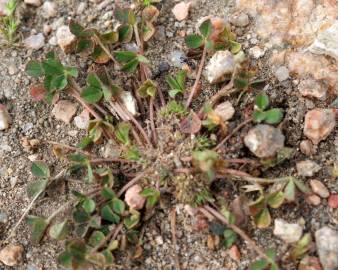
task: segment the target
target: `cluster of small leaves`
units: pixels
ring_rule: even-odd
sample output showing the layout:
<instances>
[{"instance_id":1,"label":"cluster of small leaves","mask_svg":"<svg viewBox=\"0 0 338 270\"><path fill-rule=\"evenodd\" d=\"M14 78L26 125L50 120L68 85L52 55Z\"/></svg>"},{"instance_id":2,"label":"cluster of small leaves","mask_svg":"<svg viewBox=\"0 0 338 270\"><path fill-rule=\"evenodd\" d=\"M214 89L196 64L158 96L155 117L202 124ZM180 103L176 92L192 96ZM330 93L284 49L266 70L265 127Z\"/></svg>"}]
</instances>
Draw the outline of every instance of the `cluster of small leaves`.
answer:
<instances>
[{"instance_id":1,"label":"cluster of small leaves","mask_svg":"<svg viewBox=\"0 0 338 270\"><path fill-rule=\"evenodd\" d=\"M157 87L154 81L150 80L146 80L137 90L137 94L141 97L144 98L151 97L155 97Z\"/></svg>"},{"instance_id":2,"label":"cluster of small leaves","mask_svg":"<svg viewBox=\"0 0 338 270\"><path fill-rule=\"evenodd\" d=\"M17 0L10 0L6 2L5 3L4 11L6 15L6 16L1 17L0 20L0 31L3 35L9 44L12 44L15 40L16 33L19 25L19 21L17 20L15 16L15 12L18 2Z\"/></svg>"},{"instance_id":3,"label":"cluster of small leaves","mask_svg":"<svg viewBox=\"0 0 338 270\"><path fill-rule=\"evenodd\" d=\"M51 216L47 218L36 216L27 216L27 223L31 226L32 234L32 241L36 243L41 241L49 226L49 236L54 239L59 240L66 240L65 249L59 256L58 260L61 265L67 268L74 269L90 264L96 265L100 267L106 267L112 265L114 261L113 251L119 248L121 240L115 239L111 239L110 233L115 230L121 225L125 229L121 231L126 237L127 243L134 245L138 243L139 227L141 219L141 212L127 207L123 200L118 198L113 189L115 182L112 174L108 169L102 168L95 169L91 168L88 158L78 154L73 154L68 157L73 163L70 172L87 166L88 171L88 175L92 175L92 180L98 181L102 185L101 189L91 195L73 191L74 199L71 201L73 206L71 218L67 217L62 221L51 224L59 209L54 212ZM41 195L46 189L51 180L50 171L47 165L41 162L33 162L31 169L32 173L39 179L30 184L27 189L28 196L33 199ZM151 210L156 204L160 198L160 194L158 190L151 188L146 188L139 194L147 199L147 203L146 207ZM127 142L129 140L121 133L120 139Z\"/></svg>"},{"instance_id":4,"label":"cluster of small leaves","mask_svg":"<svg viewBox=\"0 0 338 270\"><path fill-rule=\"evenodd\" d=\"M232 230L223 224L216 222L212 222L209 227L209 231L214 235L216 235L220 237L224 247L228 249L229 248L237 241L238 237L238 235Z\"/></svg>"},{"instance_id":5,"label":"cluster of small leaves","mask_svg":"<svg viewBox=\"0 0 338 270\"><path fill-rule=\"evenodd\" d=\"M276 257L276 253L274 250L270 249L266 251L266 253L267 257L272 261L268 261L265 259L261 259L255 262L250 266L250 270L278 270L280 269L276 263L275 264Z\"/></svg>"},{"instance_id":6,"label":"cluster of small leaves","mask_svg":"<svg viewBox=\"0 0 338 270\"><path fill-rule=\"evenodd\" d=\"M227 128L227 124L224 121L212 108L212 107L207 104L204 108L205 118L202 122L202 125L210 131L214 131L217 127L219 127L222 134L226 135L228 130Z\"/></svg>"},{"instance_id":7,"label":"cluster of small leaves","mask_svg":"<svg viewBox=\"0 0 338 270\"><path fill-rule=\"evenodd\" d=\"M189 35L185 38L185 42L189 49L196 49L202 47L200 46L205 46L208 51L220 50L224 50L225 48L229 48L232 53L235 54L239 53L241 50L241 44L237 42L235 36L226 25L223 25L223 31L221 31L213 29L213 25L210 19L208 19L201 23L199 30L200 34L195 34Z\"/></svg>"},{"instance_id":8,"label":"cluster of small leaves","mask_svg":"<svg viewBox=\"0 0 338 270\"><path fill-rule=\"evenodd\" d=\"M258 228L267 228L271 223L271 217L270 212L268 207L275 209L281 207L283 203L288 203L296 201L296 197L297 191L301 192L305 194L310 194L311 192L308 186L307 186L300 180L293 177L286 177L283 181L277 182L273 185L268 193L265 193L263 189L260 185L254 184L241 187L246 190L244 192L258 192L259 196L256 200L252 201L249 205L250 214L254 217L254 221Z\"/></svg>"},{"instance_id":9,"label":"cluster of small leaves","mask_svg":"<svg viewBox=\"0 0 338 270\"><path fill-rule=\"evenodd\" d=\"M187 74L185 70L180 70L182 71L179 71L175 77L174 77L170 75L166 76L166 81L170 88L169 95L169 96L173 98L178 94L182 94L185 92L185 88L186 76Z\"/></svg>"},{"instance_id":10,"label":"cluster of small leaves","mask_svg":"<svg viewBox=\"0 0 338 270\"><path fill-rule=\"evenodd\" d=\"M78 77L78 72L77 68L73 67L64 66L57 57L54 52L51 52L46 55L46 59L41 62L32 60L26 65L26 71L28 75L38 78L44 76L44 88L47 92L45 96L46 101L51 102L56 92L64 89L68 86L69 82L69 78L73 77L74 78Z\"/></svg>"},{"instance_id":11,"label":"cluster of small leaves","mask_svg":"<svg viewBox=\"0 0 338 270\"><path fill-rule=\"evenodd\" d=\"M117 43L119 40L119 36L118 32L113 31L109 31L102 34L95 29L86 29L75 21L70 21L69 28L72 34L76 36L75 51L79 53L86 52L88 55L89 53L96 63L100 63L102 64L108 62L110 58L109 56L102 46L108 46Z\"/></svg>"},{"instance_id":12,"label":"cluster of small leaves","mask_svg":"<svg viewBox=\"0 0 338 270\"><path fill-rule=\"evenodd\" d=\"M172 100L168 102L166 106L161 109L160 114L161 115L165 117L168 117L173 115L184 116L187 114L187 111L184 105L174 100Z\"/></svg>"},{"instance_id":13,"label":"cluster of small leaves","mask_svg":"<svg viewBox=\"0 0 338 270\"><path fill-rule=\"evenodd\" d=\"M204 45L208 48L212 49L213 47L213 42L210 38L210 37L212 33L212 26L210 18L201 24L199 28L200 34L195 34L189 35L185 38L185 42L189 49L196 49Z\"/></svg>"},{"instance_id":14,"label":"cluster of small leaves","mask_svg":"<svg viewBox=\"0 0 338 270\"><path fill-rule=\"evenodd\" d=\"M270 124L275 124L279 123L282 119L283 117L283 113L281 109L277 108L275 108L267 110L269 106L269 99L267 95L263 92L259 93L261 94L258 94L255 100L255 105L253 115L253 120L258 123L264 122Z\"/></svg>"},{"instance_id":15,"label":"cluster of small leaves","mask_svg":"<svg viewBox=\"0 0 338 270\"><path fill-rule=\"evenodd\" d=\"M116 60L117 61L123 65L121 69L123 71L125 71L131 73L135 71L141 62L142 63L146 64L149 63L149 60L142 55L136 53L131 51L117 51L113 53Z\"/></svg>"}]
</instances>

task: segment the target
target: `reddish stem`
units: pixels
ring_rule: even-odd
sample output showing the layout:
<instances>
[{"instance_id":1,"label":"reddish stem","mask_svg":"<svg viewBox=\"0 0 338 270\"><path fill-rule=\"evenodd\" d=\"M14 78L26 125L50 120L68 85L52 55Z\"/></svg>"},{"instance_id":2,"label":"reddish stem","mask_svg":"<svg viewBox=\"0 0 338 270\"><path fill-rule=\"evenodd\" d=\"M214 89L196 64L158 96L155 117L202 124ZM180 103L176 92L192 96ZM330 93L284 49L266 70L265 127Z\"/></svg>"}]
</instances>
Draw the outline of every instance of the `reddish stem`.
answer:
<instances>
[{"instance_id":1,"label":"reddish stem","mask_svg":"<svg viewBox=\"0 0 338 270\"><path fill-rule=\"evenodd\" d=\"M201 60L196 77L196 79L191 91L189 95L188 99L186 103L186 108L188 108L189 107L194 96L197 90L198 85L200 80L203 69L204 64L206 57L207 49L205 45L204 47Z\"/></svg>"}]
</instances>

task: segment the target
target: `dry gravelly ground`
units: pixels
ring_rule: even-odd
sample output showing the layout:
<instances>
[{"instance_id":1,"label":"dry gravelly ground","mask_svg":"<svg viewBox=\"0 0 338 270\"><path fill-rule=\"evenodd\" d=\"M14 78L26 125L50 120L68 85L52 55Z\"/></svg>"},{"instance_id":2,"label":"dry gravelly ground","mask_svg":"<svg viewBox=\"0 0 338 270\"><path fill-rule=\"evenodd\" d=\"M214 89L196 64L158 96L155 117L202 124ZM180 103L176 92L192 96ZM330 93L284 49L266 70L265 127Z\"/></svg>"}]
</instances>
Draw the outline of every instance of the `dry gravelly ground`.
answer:
<instances>
[{"instance_id":1,"label":"dry gravelly ground","mask_svg":"<svg viewBox=\"0 0 338 270\"><path fill-rule=\"evenodd\" d=\"M1 241L5 239L8 231L18 219L29 202L25 192L26 185L33 179L29 172L30 164L28 157L33 154L24 150L20 142L23 137L52 140L74 145L83 134L72 124L67 125L57 121L50 114L51 106L32 101L27 90L31 82L24 72L25 65L30 59L39 57L54 47L48 44L49 36L43 49L34 52L18 47L0 48L0 103L6 104L14 121L9 130L0 133L0 212L8 215L7 223L0 223L0 246L5 245ZM268 51L264 58L251 64L259 68L259 74L270 82L268 91L275 106L285 108L286 114L283 131L287 138L286 145L294 147L298 150L293 160L268 173L275 176L295 173L295 162L304 159L297 146L303 137L302 131L304 115L310 108L328 106L334 98L330 97L324 102L305 100L297 95L292 78L281 83L277 83L275 78L269 71L266 61L269 57ZM188 269L246 269L249 263L256 256L241 240L239 244L242 255L241 262L235 262L230 258L226 250L221 248L216 251L209 251L206 245L207 232L198 233L194 231L191 219L184 210L183 205L176 205L178 243L177 252L180 258L181 265ZM169 11L173 5L172 1L164 1L162 12L159 22L160 32L150 44L149 49L155 71L160 61L165 61L174 49L184 50L182 39L175 31L183 29L192 30L198 18L211 14L221 17L228 17L233 9L232 4L222 0L202 0L193 8L188 20L183 23L176 23ZM81 15L75 14L79 1L59 2L57 18L47 19L42 18L40 8L22 7L22 21L21 32L24 37L29 36L31 31L42 32L43 23L49 23L55 28L73 17L89 25L102 26L104 21L109 18L113 3L98 11L97 4L88 1L86 10ZM169 216L170 209L166 207L159 210L156 216L147 227L144 260L133 265L134 269L174 269L174 264L171 240ZM26 225L22 224L12 242L22 244L25 250L23 264L14 268L31 270L46 269L59 269L56 263L56 256L61 249L61 244L46 238L40 246L32 246L29 240L29 231ZM334 221L324 199L318 207L310 206L301 199L299 207L290 208L286 206L272 213L273 217L281 216L289 221L295 221L302 217L305 221L305 231L313 232L326 224L334 225ZM329 169L335 158L335 144L333 132L330 137L320 145L316 155L312 159L319 163L323 168L317 176L333 192L337 192L337 183L329 177ZM248 232L262 247L278 247L279 255L286 251L287 247L282 241L272 236L272 226L265 230L253 230ZM67 192L61 187L45 199L39 201L33 212L46 215L67 199ZM34 154L54 167L54 172L58 172L58 166L48 147L42 144ZM61 54L62 59L71 64L82 62L78 58ZM246 35L251 32L249 27L241 30L239 41L248 43ZM216 90L209 87L204 90L204 95L208 95ZM296 269L292 266L284 265L284 269ZM236 115L239 115L242 108L238 108ZM1 265L0 269L10 269ZM248 101L252 100L252 96L248 96ZM239 137L232 142L235 144Z\"/></svg>"}]
</instances>

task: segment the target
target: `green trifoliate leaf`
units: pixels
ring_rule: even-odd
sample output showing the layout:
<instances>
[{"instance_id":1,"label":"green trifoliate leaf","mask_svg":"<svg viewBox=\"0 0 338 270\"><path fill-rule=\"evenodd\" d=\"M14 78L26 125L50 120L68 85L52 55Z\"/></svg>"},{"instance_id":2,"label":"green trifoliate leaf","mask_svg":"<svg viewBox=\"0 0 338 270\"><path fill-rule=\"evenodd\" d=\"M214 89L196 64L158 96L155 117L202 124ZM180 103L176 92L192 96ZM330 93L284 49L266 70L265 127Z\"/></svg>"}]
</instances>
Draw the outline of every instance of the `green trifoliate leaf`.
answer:
<instances>
[{"instance_id":1,"label":"green trifoliate leaf","mask_svg":"<svg viewBox=\"0 0 338 270\"><path fill-rule=\"evenodd\" d=\"M205 21L200 25L199 29L200 31L200 32L204 38L208 38L211 35L212 31L212 27L211 20L209 19Z\"/></svg>"},{"instance_id":2,"label":"green trifoliate leaf","mask_svg":"<svg viewBox=\"0 0 338 270\"><path fill-rule=\"evenodd\" d=\"M258 94L255 100L255 105L261 110L265 110L269 105L269 99L267 95L263 92L262 92Z\"/></svg>"},{"instance_id":3,"label":"green trifoliate leaf","mask_svg":"<svg viewBox=\"0 0 338 270\"><path fill-rule=\"evenodd\" d=\"M64 240L67 236L69 232L69 229L68 220L64 220L63 222L52 225L49 231L49 235L53 238L59 240Z\"/></svg>"},{"instance_id":4,"label":"green trifoliate leaf","mask_svg":"<svg viewBox=\"0 0 338 270\"><path fill-rule=\"evenodd\" d=\"M194 49L198 48L202 46L204 41L203 42L203 37L199 35L195 35L197 34L193 35L190 35L185 38L185 42L188 47L188 48L193 49Z\"/></svg>"},{"instance_id":5,"label":"green trifoliate leaf","mask_svg":"<svg viewBox=\"0 0 338 270\"><path fill-rule=\"evenodd\" d=\"M44 162L36 161L37 162L33 162L31 167L31 171L35 176L43 178L46 178L50 177L50 171L48 167Z\"/></svg>"},{"instance_id":6,"label":"green trifoliate leaf","mask_svg":"<svg viewBox=\"0 0 338 270\"><path fill-rule=\"evenodd\" d=\"M264 113L266 114L265 121L266 123L271 124L275 124L279 123L282 119L283 117L283 113L281 109L275 108L273 109L268 110Z\"/></svg>"},{"instance_id":7,"label":"green trifoliate leaf","mask_svg":"<svg viewBox=\"0 0 338 270\"><path fill-rule=\"evenodd\" d=\"M32 60L30 61L29 61L27 65L25 70L28 75L34 77L39 77L43 75L43 71L41 63L37 61Z\"/></svg>"}]
</instances>

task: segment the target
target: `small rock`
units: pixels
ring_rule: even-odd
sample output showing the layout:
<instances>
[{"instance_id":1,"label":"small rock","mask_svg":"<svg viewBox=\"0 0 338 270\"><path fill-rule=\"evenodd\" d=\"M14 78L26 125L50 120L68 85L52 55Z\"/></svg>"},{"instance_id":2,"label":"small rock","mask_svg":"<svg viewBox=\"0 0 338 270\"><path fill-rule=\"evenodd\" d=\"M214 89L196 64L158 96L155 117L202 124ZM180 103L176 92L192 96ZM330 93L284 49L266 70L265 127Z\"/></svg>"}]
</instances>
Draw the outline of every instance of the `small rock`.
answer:
<instances>
[{"instance_id":1,"label":"small rock","mask_svg":"<svg viewBox=\"0 0 338 270\"><path fill-rule=\"evenodd\" d=\"M233 56L232 53L226 50L227 51L218 51L213 55L205 69L205 74L208 81L208 82L212 84L221 82L223 81L233 73L236 64Z\"/></svg>"},{"instance_id":2,"label":"small rock","mask_svg":"<svg viewBox=\"0 0 338 270\"><path fill-rule=\"evenodd\" d=\"M42 15L44 18L48 18L55 17L57 15L58 9L57 11L57 6L55 2L47 1L43 3L42 10Z\"/></svg>"},{"instance_id":3,"label":"small rock","mask_svg":"<svg viewBox=\"0 0 338 270\"><path fill-rule=\"evenodd\" d=\"M298 174L301 176L307 177L311 177L321 169L321 166L316 163L316 162L309 160L305 160L303 161L297 162L296 166Z\"/></svg>"},{"instance_id":4,"label":"small rock","mask_svg":"<svg viewBox=\"0 0 338 270\"><path fill-rule=\"evenodd\" d=\"M13 266L18 265L21 261L22 259L23 247L19 245L10 244L4 248L0 251L0 261L6 265L9 266Z\"/></svg>"},{"instance_id":5,"label":"small rock","mask_svg":"<svg viewBox=\"0 0 338 270\"><path fill-rule=\"evenodd\" d=\"M23 41L26 48L27 47L29 49L37 50L43 47L45 43L44 41L44 37L42 33L39 33L35 35L31 35L31 36L27 38Z\"/></svg>"},{"instance_id":6,"label":"small rock","mask_svg":"<svg viewBox=\"0 0 338 270\"><path fill-rule=\"evenodd\" d=\"M217 115L221 117L223 121L227 121L231 119L233 116L235 112L235 110L231 103L228 101L226 101L216 106L215 110L214 110Z\"/></svg>"},{"instance_id":7,"label":"small rock","mask_svg":"<svg viewBox=\"0 0 338 270\"><path fill-rule=\"evenodd\" d=\"M89 125L90 116L88 111L87 110L83 110L80 115L79 115L74 118L74 124L80 129L87 129Z\"/></svg>"},{"instance_id":8,"label":"small rock","mask_svg":"<svg viewBox=\"0 0 338 270\"><path fill-rule=\"evenodd\" d=\"M137 210L142 209L145 203L145 197L144 197L139 194L142 190L142 187L139 185L133 185L133 186L129 188L126 192L125 197L125 201L128 206L133 209Z\"/></svg>"},{"instance_id":9,"label":"small rock","mask_svg":"<svg viewBox=\"0 0 338 270\"><path fill-rule=\"evenodd\" d=\"M338 208L338 194L333 194L329 196L328 203L329 207L333 208L335 208L333 209Z\"/></svg>"},{"instance_id":10,"label":"small rock","mask_svg":"<svg viewBox=\"0 0 338 270\"><path fill-rule=\"evenodd\" d=\"M4 16L8 15L6 11L5 7L8 1L9 0L0 0L0 16Z\"/></svg>"},{"instance_id":11,"label":"small rock","mask_svg":"<svg viewBox=\"0 0 338 270\"><path fill-rule=\"evenodd\" d=\"M84 11L85 11L87 7L87 3L85 2L80 2L77 8L76 12L78 15L82 15Z\"/></svg>"},{"instance_id":12,"label":"small rock","mask_svg":"<svg viewBox=\"0 0 338 270\"><path fill-rule=\"evenodd\" d=\"M245 144L250 150L253 153L258 157L270 157L274 156L277 152L279 150L284 147L284 142L285 138L280 129L273 127L269 125L259 124L250 130L243 140Z\"/></svg>"},{"instance_id":13,"label":"small rock","mask_svg":"<svg viewBox=\"0 0 338 270\"><path fill-rule=\"evenodd\" d=\"M327 138L329 135L334 129L336 124L335 119L335 113L330 109L314 109L310 111L305 115L304 132L305 136L309 138L314 144L318 144L321 141Z\"/></svg>"},{"instance_id":14,"label":"small rock","mask_svg":"<svg viewBox=\"0 0 338 270\"><path fill-rule=\"evenodd\" d=\"M130 113L134 116L138 114L137 109L137 104L135 99L132 94L128 91L123 91L120 95L120 97L124 106L125 106Z\"/></svg>"},{"instance_id":15,"label":"small rock","mask_svg":"<svg viewBox=\"0 0 338 270\"><path fill-rule=\"evenodd\" d=\"M326 98L327 90L327 86L322 83L321 83L316 80L312 79L305 79L300 82L298 86L298 89L302 96L311 97L313 97L321 100L325 100Z\"/></svg>"},{"instance_id":16,"label":"small rock","mask_svg":"<svg viewBox=\"0 0 338 270\"><path fill-rule=\"evenodd\" d=\"M177 20L180 21L181 21L187 18L189 11L189 7L190 9L191 2L186 3L184 2L180 2L173 7L172 12Z\"/></svg>"},{"instance_id":17,"label":"small rock","mask_svg":"<svg viewBox=\"0 0 338 270\"><path fill-rule=\"evenodd\" d=\"M56 34L57 43L65 53L67 53L71 51L76 40L76 38L70 31L69 26L63 25L58 28Z\"/></svg>"},{"instance_id":18,"label":"small rock","mask_svg":"<svg viewBox=\"0 0 338 270\"><path fill-rule=\"evenodd\" d=\"M321 201L321 198L315 194L311 194L313 195L310 195L306 197L306 201L310 204L316 206L320 205Z\"/></svg>"},{"instance_id":19,"label":"small rock","mask_svg":"<svg viewBox=\"0 0 338 270\"><path fill-rule=\"evenodd\" d=\"M318 195L323 198L328 198L330 194L329 191L321 181L317 180L311 180L310 183L310 185L312 189L312 191Z\"/></svg>"},{"instance_id":20,"label":"small rock","mask_svg":"<svg viewBox=\"0 0 338 270\"><path fill-rule=\"evenodd\" d=\"M42 2L41 0L24 0L24 3L30 5L37 7L41 6Z\"/></svg>"},{"instance_id":21,"label":"small rock","mask_svg":"<svg viewBox=\"0 0 338 270\"><path fill-rule=\"evenodd\" d=\"M155 241L157 245L163 245L164 242L162 236L158 235L160 236L156 236L155 239Z\"/></svg>"},{"instance_id":22,"label":"small rock","mask_svg":"<svg viewBox=\"0 0 338 270\"><path fill-rule=\"evenodd\" d=\"M4 105L0 104L0 131L3 130L4 130L8 129L11 121L10 117L6 108Z\"/></svg>"},{"instance_id":23,"label":"small rock","mask_svg":"<svg viewBox=\"0 0 338 270\"><path fill-rule=\"evenodd\" d=\"M281 82L287 80L289 77L289 72L288 68L284 66L280 66L275 72L275 75L279 82Z\"/></svg>"},{"instance_id":24,"label":"small rock","mask_svg":"<svg viewBox=\"0 0 338 270\"><path fill-rule=\"evenodd\" d=\"M336 20L331 27L319 33L313 44L309 47L309 51L315 54L321 54L328 55L338 60L338 20Z\"/></svg>"},{"instance_id":25,"label":"small rock","mask_svg":"<svg viewBox=\"0 0 338 270\"><path fill-rule=\"evenodd\" d=\"M8 215L4 212L0 211L0 223L3 223L4 224L8 222Z\"/></svg>"},{"instance_id":26,"label":"small rock","mask_svg":"<svg viewBox=\"0 0 338 270\"><path fill-rule=\"evenodd\" d=\"M311 141L309 140L302 140L300 144L300 150L304 155L309 156L315 153L315 149Z\"/></svg>"},{"instance_id":27,"label":"small rock","mask_svg":"<svg viewBox=\"0 0 338 270\"><path fill-rule=\"evenodd\" d=\"M43 32L45 36L49 35L52 31L52 27L48 24L44 24L43 27Z\"/></svg>"},{"instance_id":28,"label":"small rock","mask_svg":"<svg viewBox=\"0 0 338 270\"><path fill-rule=\"evenodd\" d=\"M236 246L238 245L233 245L229 250L229 256L234 260L238 262L241 260L241 254L238 247Z\"/></svg>"},{"instance_id":29,"label":"small rock","mask_svg":"<svg viewBox=\"0 0 338 270\"><path fill-rule=\"evenodd\" d=\"M317 257L311 256L306 255L300 262L298 266L297 270L322 270L319 260Z\"/></svg>"},{"instance_id":30,"label":"small rock","mask_svg":"<svg viewBox=\"0 0 338 270\"><path fill-rule=\"evenodd\" d=\"M52 113L57 120L60 120L66 123L70 123L71 120L75 114L77 109L77 106L73 103L69 101L65 100L61 100L57 103L56 103L52 111Z\"/></svg>"},{"instance_id":31,"label":"small rock","mask_svg":"<svg viewBox=\"0 0 338 270\"><path fill-rule=\"evenodd\" d=\"M315 232L315 237L317 249L317 251L319 255L320 261L322 265L324 270L337 270L338 268L338 233L337 231L326 226Z\"/></svg>"},{"instance_id":32,"label":"small rock","mask_svg":"<svg viewBox=\"0 0 338 270\"><path fill-rule=\"evenodd\" d=\"M287 243L292 243L296 242L301 238L303 231L302 227L298 224L294 223L287 223L285 220L277 218L274 223L274 229L273 234L280 238Z\"/></svg>"},{"instance_id":33,"label":"small rock","mask_svg":"<svg viewBox=\"0 0 338 270\"><path fill-rule=\"evenodd\" d=\"M258 59L264 56L265 52L265 51L258 46L255 46L249 49L249 54L256 59Z\"/></svg>"},{"instance_id":34,"label":"small rock","mask_svg":"<svg viewBox=\"0 0 338 270\"><path fill-rule=\"evenodd\" d=\"M169 60L171 64L175 67L180 68L184 65L185 61L187 58L185 54L183 52L175 50L176 51L171 52L171 54L169 56Z\"/></svg>"},{"instance_id":35,"label":"small rock","mask_svg":"<svg viewBox=\"0 0 338 270\"><path fill-rule=\"evenodd\" d=\"M248 15L244 13L240 13L240 14L235 16L231 18L231 23L236 26L239 27L245 27L249 24L250 20L249 22L249 17Z\"/></svg>"},{"instance_id":36,"label":"small rock","mask_svg":"<svg viewBox=\"0 0 338 270\"><path fill-rule=\"evenodd\" d=\"M8 66L8 74L11 75L15 75L18 71L17 67L15 66L17 65L11 64Z\"/></svg>"}]
</instances>

